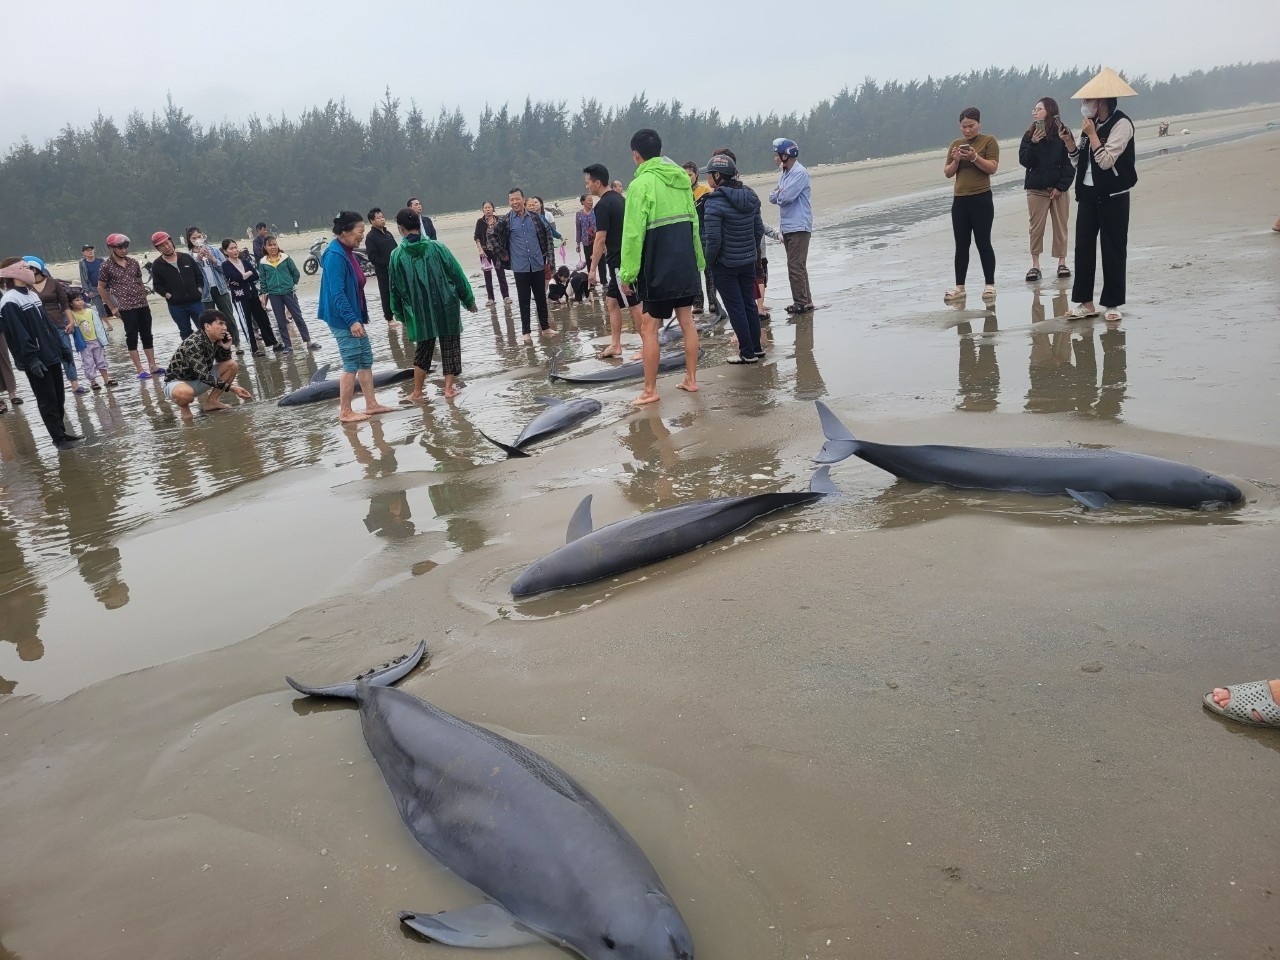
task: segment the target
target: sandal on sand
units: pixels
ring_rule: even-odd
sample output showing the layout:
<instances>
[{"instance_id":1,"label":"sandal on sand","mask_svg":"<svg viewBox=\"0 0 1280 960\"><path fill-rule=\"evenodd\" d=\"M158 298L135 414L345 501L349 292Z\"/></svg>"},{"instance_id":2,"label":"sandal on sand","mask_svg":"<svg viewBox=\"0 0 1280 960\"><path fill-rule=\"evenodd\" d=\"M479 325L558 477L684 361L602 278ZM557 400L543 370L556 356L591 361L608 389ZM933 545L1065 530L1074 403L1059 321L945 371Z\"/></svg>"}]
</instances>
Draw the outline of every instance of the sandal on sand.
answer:
<instances>
[{"instance_id":1,"label":"sandal on sand","mask_svg":"<svg viewBox=\"0 0 1280 960\"><path fill-rule=\"evenodd\" d=\"M982 299L985 301L994 301L996 298L996 289L994 285L988 285L983 288Z\"/></svg>"},{"instance_id":2,"label":"sandal on sand","mask_svg":"<svg viewBox=\"0 0 1280 960\"><path fill-rule=\"evenodd\" d=\"M1025 280L1028 282L1038 281L1042 279L1041 272L1038 268L1033 267L1026 273Z\"/></svg>"},{"instance_id":3,"label":"sandal on sand","mask_svg":"<svg viewBox=\"0 0 1280 960\"><path fill-rule=\"evenodd\" d=\"M1104 320L1112 322L1118 322L1123 320L1123 315L1119 309L1115 308L1108 308L1104 314Z\"/></svg>"},{"instance_id":4,"label":"sandal on sand","mask_svg":"<svg viewBox=\"0 0 1280 960\"><path fill-rule=\"evenodd\" d=\"M957 286L947 290L944 295L944 302L950 302L955 300L964 298L966 294L965 288Z\"/></svg>"},{"instance_id":5,"label":"sandal on sand","mask_svg":"<svg viewBox=\"0 0 1280 960\"><path fill-rule=\"evenodd\" d=\"M1072 320L1077 320L1093 318L1098 316L1097 310L1091 311L1087 311L1081 305L1073 308L1063 315L1063 319Z\"/></svg>"},{"instance_id":6,"label":"sandal on sand","mask_svg":"<svg viewBox=\"0 0 1280 960\"><path fill-rule=\"evenodd\" d=\"M1215 714L1246 725L1280 728L1280 708L1272 698L1269 683L1265 681L1255 681L1226 686L1231 698L1225 707L1219 706L1215 701L1211 692L1204 695L1203 701L1205 707ZM1254 718L1255 711L1261 719Z\"/></svg>"},{"instance_id":7,"label":"sandal on sand","mask_svg":"<svg viewBox=\"0 0 1280 960\"><path fill-rule=\"evenodd\" d=\"M1056 273L1057 278L1062 279L1070 278L1072 275L1071 270L1064 264L1059 264Z\"/></svg>"}]
</instances>

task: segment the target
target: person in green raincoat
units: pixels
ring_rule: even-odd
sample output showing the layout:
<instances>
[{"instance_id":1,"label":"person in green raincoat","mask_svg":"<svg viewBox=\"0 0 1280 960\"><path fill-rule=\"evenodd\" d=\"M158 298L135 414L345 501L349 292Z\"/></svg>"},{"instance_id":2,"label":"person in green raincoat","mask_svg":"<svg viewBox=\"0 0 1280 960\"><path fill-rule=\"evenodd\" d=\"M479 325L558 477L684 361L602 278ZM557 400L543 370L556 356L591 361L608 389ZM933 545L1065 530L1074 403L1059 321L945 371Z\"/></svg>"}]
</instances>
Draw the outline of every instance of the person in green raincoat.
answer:
<instances>
[{"instance_id":1,"label":"person in green raincoat","mask_svg":"<svg viewBox=\"0 0 1280 960\"><path fill-rule=\"evenodd\" d=\"M473 291L460 265L445 245L422 235L419 217L412 209L404 208L396 215L396 223L403 240L392 253L388 270L392 313L403 321L406 334L417 346L414 365L414 389L401 403L419 403L424 401L423 389L438 339L440 344L445 385L444 396L450 399L459 393L454 379L461 374L461 305L474 314L477 308Z\"/></svg>"}]
</instances>

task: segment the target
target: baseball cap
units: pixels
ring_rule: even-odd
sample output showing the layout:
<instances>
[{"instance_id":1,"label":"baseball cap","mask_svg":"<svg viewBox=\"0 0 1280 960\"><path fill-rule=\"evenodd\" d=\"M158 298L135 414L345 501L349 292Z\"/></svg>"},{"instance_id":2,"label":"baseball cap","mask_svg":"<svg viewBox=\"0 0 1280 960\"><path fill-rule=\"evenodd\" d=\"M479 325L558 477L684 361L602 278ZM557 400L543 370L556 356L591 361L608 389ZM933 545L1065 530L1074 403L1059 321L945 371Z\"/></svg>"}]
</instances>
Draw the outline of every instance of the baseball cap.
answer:
<instances>
[{"instance_id":1,"label":"baseball cap","mask_svg":"<svg viewBox=\"0 0 1280 960\"><path fill-rule=\"evenodd\" d=\"M703 175L713 173L728 179L736 177L738 172L735 161L727 155L720 154L711 157L705 166L698 171Z\"/></svg>"},{"instance_id":2,"label":"baseball cap","mask_svg":"<svg viewBox=\"0 0 1280 960\"><path fill-rule=\"evenodd\" d=\"M82 245L82 253L86 250L96 249L94 244L90 243L86 243Z\"/></svg>"}]
</instances>

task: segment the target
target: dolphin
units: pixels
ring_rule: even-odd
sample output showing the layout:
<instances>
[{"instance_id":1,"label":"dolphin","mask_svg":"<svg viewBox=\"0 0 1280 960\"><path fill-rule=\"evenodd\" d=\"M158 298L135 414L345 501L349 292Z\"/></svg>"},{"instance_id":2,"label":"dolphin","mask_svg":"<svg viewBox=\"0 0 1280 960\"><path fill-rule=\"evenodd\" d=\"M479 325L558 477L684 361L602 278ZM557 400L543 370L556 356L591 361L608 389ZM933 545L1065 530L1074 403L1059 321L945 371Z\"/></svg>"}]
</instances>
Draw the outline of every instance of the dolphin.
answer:
<instances>
[{"instance_id":1,"label":"dolphin","mask_svg":"<svg viewBox=\"0 0 1280 960\"><path fill-rule=\"evenodd\" d=\"M488 902L437 914L404 910L398 916L405 925L436 942L457 947L493 948L550 942L590 960L693 960L692 936L646 855L607 810L569 775L529 749L390 686L416 668L427 651L422 642L411 655L345 683L315 688L286 677L288 685L308 696L347 698L358 702L363 734L392 794L403 821L420 845L443 865L478 889Z\"/></svg>"},{"instance_id":2,"label":"dolphin","mask_svg":"<svg viewBox=\"0 0 1280 960\"><path fill-rule=\"evenodd\" d=\"M821 467L813 474L808 491L772 493L701 500L652 511L593 530L590 510L592 496L584 498L570 520L565 544L529 566L514 580L510 591L515 598L605 578L693 550L733 532L772 512L817 501L821 497L839 492L828 476L829 467Z\"/></svg>"},{"instance_id":3,"label":"dolphin","mask_svg":"<svg viewBox=\"0 0 1280 960\"><path fill-rule=\"evenodd\" d=\"M327 380L331 368L331 364L324 364L318 368L306 385L285 395L276 404L283 407L301 405L338 398L339 393L339 379ZM412 368L406 369L395 369L373 374L373 382L376 389L397 382L411 378L413 374Z\"/></svg>"},{"instance_id":4,"label":"dolphin","mask_svg":"<svg viewBox=\"0 0 1280 960\"><path fill-rule=\"evenodd\" d=\"M961 489L986 489L1046 495L1069 495L1089 509L1103 509L1114 501L1122 501L1191 508L1219 502L1234 503L1242 499L1242 491L1230 481L1187 464L1124 451L1066 448L983 448L937 445L897 446L857 440L824 403L816 403L826 441L815 461L828 465L854 455L901 478L921 483L937 483Z\"/></svg>"},{"instance_id":5,"label":"dolphin","mask_svg":"<svg viewBox=\"0 0 1280 960\"><path fill-rule=\"evenodd\" d=\"M558 371L559 352L552 357L550 375L550 379L574 383L594 383L618 381L643 376L643 361L637 360L605 368L591 373L576 375L566 375ZM685 364L685 356L683 348L676 350L662 352L659 358L658 373L664 373L683 368ZM698 354L699 362L703 358L703 351L700 347Z\"/></svg>"},{"instance_id":6,"label":"dolphin","mask_svg":"<svg viewBox=\"0 0 1280 960\"><path fill-rule=\"evenodd\" d=\"M710 333L720 324L727 321L728 315L717 296L716 303L718 314L711 316L696 324L696 329L699 335ZM683 340L683 329L673 318L660 329L658 338L660 345L665 346Z\"/></svg>"},{"instance_id":7,"label":"dolphin","mask_svg":"<svg viewBox=\"0 0 1280 960\"><path fill-rule=\"evenodd\" d=\"M505 451L509 457L528 457L523 448L557 433L568 429L601 411L601 404L594 399L582 398L566 401L551 396L541 396L535 398L549 408L540 414L523 429L513 444L507 445L481 432L484 438Z\"/></svg>"}]
</instances>

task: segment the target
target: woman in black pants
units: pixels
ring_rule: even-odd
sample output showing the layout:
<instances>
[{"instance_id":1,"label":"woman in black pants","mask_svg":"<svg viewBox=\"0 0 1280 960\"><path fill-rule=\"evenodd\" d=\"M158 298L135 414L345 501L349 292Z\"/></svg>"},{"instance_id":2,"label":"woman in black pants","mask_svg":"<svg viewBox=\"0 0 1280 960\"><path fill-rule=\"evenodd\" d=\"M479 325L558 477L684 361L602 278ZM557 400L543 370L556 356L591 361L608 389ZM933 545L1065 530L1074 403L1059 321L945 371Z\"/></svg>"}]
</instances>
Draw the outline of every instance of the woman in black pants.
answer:
<instances>
[{"instance_id":1,"label":"woman in black pants","mask_svg":"<svg viewBox=\"0 0 1280 960\"><path fill-rule=\"evenodd\" d=\"M258 345L255 328L260 331L263 343L278 352L291 352L291 348L284 348L279 345L272 330L269 318L263 305L257 284L259 277L258 271L246 255L241 253L235 240L224 239L220 245L225 259L221 266L234 300L242 312L245 326L249 336L252 356L261 356L265 353Z\"/></svg>"},{"instance_id":2,"label":"woman in black pants","mask_svg":"<svg viewBox=\"0 0 1280 960\"><path fill-rule=\"evenodd\" d=\"M991 231L994 219L994 206L989 179L999 167L999 146L994 137L980 133L980 111L974 106L961 111L959 118L962 137L952 142L948 150L944 171L947 178L955 181L951 215L956 247L955 254L955 286L946 292L943 300L950 302L964 298L971 238L978 250L984 274L983 300L995 300L995 255L991 242Z\"/></svg>"}]
</instances>

